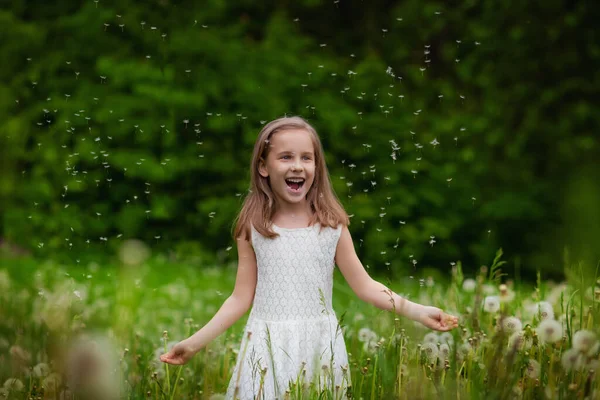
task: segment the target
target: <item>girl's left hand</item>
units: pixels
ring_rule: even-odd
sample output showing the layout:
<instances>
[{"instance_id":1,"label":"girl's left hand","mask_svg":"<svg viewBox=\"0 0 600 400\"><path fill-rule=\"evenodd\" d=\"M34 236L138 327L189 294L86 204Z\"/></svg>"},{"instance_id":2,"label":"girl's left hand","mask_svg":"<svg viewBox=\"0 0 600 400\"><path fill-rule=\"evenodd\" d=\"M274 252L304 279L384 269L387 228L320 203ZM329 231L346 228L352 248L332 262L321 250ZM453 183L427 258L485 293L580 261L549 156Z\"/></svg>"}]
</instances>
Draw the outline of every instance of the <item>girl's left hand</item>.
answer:
<instances>
[{"instance_id":1,"label":"girl's left hand","mask_svg":"<svg viewBox=\"0 0 600 400\"><path fill-rule=\"evenodd\" d=\"M423 306L419 318L419 322L425 326L432 329L440 331L448 331L457 327L458 327L458 318L454 316L445 313L440 309L435 307L427 306Z\"/></svg>"}]
</instances>

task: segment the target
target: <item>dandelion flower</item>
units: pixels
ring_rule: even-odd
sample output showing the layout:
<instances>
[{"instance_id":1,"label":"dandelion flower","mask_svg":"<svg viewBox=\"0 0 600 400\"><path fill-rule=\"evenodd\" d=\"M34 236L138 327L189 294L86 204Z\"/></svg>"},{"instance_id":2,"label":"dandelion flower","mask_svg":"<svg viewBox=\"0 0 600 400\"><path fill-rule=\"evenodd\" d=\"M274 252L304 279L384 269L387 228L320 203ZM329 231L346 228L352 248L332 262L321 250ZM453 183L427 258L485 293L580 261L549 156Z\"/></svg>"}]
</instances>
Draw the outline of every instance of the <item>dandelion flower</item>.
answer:
<instances>
[{"instance_id":1,"label":"dandelion flower","mask_svg":"<svg viewBox=\"0 0 600 400\"><path fill-rule=\"evenodd\" d=\"M544 342L549 343L553 343L559 341L562 337L562 325L558 321L551 319L547 319L540 323L537 329L537 333L540 339Z\"/></svg>"},{"instance_id":2,"label":"dandelion flower","mask_svg":"<svg viewBox=\"0 0 600 400\"><path fill-rule=\"evenodd\" d=\"M487 295L493 295L495 292L496 294L496 288L492 285L488 284L484 284L482 287L483 293Z\"/></svg>"},{"instance_id":3,"label":"dandelion flower","mask_svg":"<svg viewBox=\"0 0 600 400\"><path fill-rule=\"evenodd\" d=\"M431 333L426 334L423 340L423 343L432 343L437 344L440 340L440 339L437 333L433 332L429 332Z\"/></svg>"},{"instance_id":4,"label":"dandelion flower","mask_svg":"<svg viewBox=\"0 0 600 400\"><path fill-rule=\"evenodd\" d=\"M573 337L573 348L587 355L593 355L598 349L598 344L596 336L593 332L586 330L580 330L575 333Z\"/></svg>"},{"instance_id":5,"label":"dandelion flower","mask_svg":"<svg viewBox=\"0 0 600 400\"><path fill-rule=\"evenodd\" d=\"M45 363L40 363L33 367L33 372L34 376L39 378L41 377L45 377L50 374L50 367Z\"/></svg>"},{"instance_id":6,"label":"dandelion flower","mask_svg":"<svg viewBox=\"0 0 600 400\"><path fill-rule=\"evenodd\" d=\"M378 340L377 339L377 335L375 332L368 328L361 328L358 332L358 338L360 342L366 343L370 342Z\"/></svg>"},{"instance_id":7,"label":"dandelion flower","mask_svg":"<svg viewBox=\"0 0 600 400\"><path fill-rule=\"evenodd\" d=\"M449 359L450 355L450 346L446 343L442 343L439 347L439 356L445 360Z\"/></svg>"},{"instance_id":8,"label":"dandelion flower","mask_svg":"<svg viewBox=\"0 0 600 400\"><path fill-rule=\"evenodd\" d=\"M464 291L470 293L474 292L474 291L476 287L476 282L474 279L468 278L463 281L462 287Z\"/></svg>"},{"instance_id":9,"label":"dandelion flower","mask_svg":"<svg viewBox=\"0 0 600 400\"><path fill-rule=\"evenodd\" d=\"M437 344L433 343L429 342L431 343L426 343L421 347L421 351L424 352L430 362L435 360L438 356L439 354L439 350Z\"/></svg>"},{"instance_id":10,"label":"dandelion flower","mask_svg":"<svg viewBox=\"0 0 600 400\"><path fill-rule=\"evenodd\" d=\"M541 320L554 319L554 313L552 305L548 302L544 301L537 303L535 310L536 314L536 316L540 316Z\"/></svg>"},{"instance_id":11,"label":"dandelion flower","mask_svg":"<svg viewBox=\"0 0 600 400\"><path fill-rule=\"evenodd\" d=\"M532 339L525 336L525 332L523 331L514 332L509 338L508 343L509 350L515 348L519 351L525 349L525 350L529 349L532 345Z\"/></svg>"},{"instance_id":12,"label":"dandelion flower","mask_svg":"<svg viewBox=\"0 0 600 400\"><path fill-rule=\"evenodd\" d=\"M19 379L15 378L8 378L4 383L3 387L8 391L19 391L23 390L24 386L24 385Z\"/></svg>"},{"instance_id":13,"label":"dandelion flower","mask_svg":"<svg viewBox=\"0 0 600 400\"><path fill-rule=\"evenodd\" d=\"M517 318L513 316L509 317L508 317L503 320L502 327L506 332L511 334L522 330L522 325L521 321Z\"/></svg>"},{"instance_id":14,"label":"dandelion flower","mask_svg":"<svg viewBox=\"0 0 600 400\"><path fill-rule=\"evenodd\" d=\"M225 395L220 393L214 393L216 394L212 394L209 398L209 400L225 400Z\"/></svg>"},{"instance_id":15,"label":"dandelion flower","mask_svg":"<svg viewBox=\"0 0 600 400\"><path fill-rule=\"evenodd\" d=\"M526 373L527 376L532 379L538 379L540 375L541 366L540 365L536 360L530 359L527 366Z\"/></svg>"},{"instance_id":16,"label":"dandelion flower","mask_svg":"<svg viewBox=\"0 0 600 400\"><path fill-rule=\"evenodd\" d=\"M439 340L440 340L441 343L445 343L449 345L452 345L454 340L452 334L449 332L443 332L440 336Z\"/></svg>"},{"instance_id":17,"label":"dandelion flower","mask_svg":"<svg viewBox=\"0 0 600 400\"><path fill-rule=\"evenodd\" d=\"M564 352L561 358L561 363L563 367L567 372L573 369L578 369L582 366L583 362L583 355L575 347Z\"/></svg>"},{"instance_id":18,"label":"dandelion flower","mask_svg":"<svg viewBox=\"0 0 600 400\"><path fill-rule=\"evenodd\" d=\"M487 296L484 300L484 302L483 307L485 312L492 313L496 313L500 308L500 304L498 296Z\"/></svg>"}]
</instances>

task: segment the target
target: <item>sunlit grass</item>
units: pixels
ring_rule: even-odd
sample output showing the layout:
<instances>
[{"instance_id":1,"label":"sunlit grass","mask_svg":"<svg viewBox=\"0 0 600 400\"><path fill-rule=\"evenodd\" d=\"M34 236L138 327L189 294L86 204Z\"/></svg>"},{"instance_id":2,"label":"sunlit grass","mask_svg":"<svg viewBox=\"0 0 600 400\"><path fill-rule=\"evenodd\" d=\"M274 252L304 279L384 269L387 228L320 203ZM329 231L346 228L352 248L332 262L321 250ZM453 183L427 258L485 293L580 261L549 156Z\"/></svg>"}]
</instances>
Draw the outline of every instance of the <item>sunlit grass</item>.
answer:
<instances>
[{"instance_id":1,"label":"sunlit grass","mask_svg":"<svg viewBox=\"0 0 600 400\"><path fill-rule=\"evenodd\" d=\"M46 262L3 260L0 269L0 396L17 399L46 398L217 399L222 398L232 376L242 337L247 315L181 368L160 363L158 356L207 322L230 293L234 283L234 266L201 268L175 262L164 257L156 257L139 266L91 265L75 267ZM393 398L527 398L598 398L599 381L596 372L599 365L598 319L600 315L598 275L588 279L576 268L569 271L571 284L544 282L540 274L537 284L528 287L501 275L501 263L498 257L490 268L482 267L476 276L464 278L459 263L453 267L449 281L443 284L419 275L390 284L392 289L418 302L437 306L461 316L460 328L441 335L359 301L337 272L334 288L334 308L339 319L343 316L342 329L349 355L353 397L366 399ZM319 394L302 384L300 378L287 393L288 398L337 398L335 388ZM96 347L77 347L87 337L95 341Z\"/></svg>"}]
</instances>

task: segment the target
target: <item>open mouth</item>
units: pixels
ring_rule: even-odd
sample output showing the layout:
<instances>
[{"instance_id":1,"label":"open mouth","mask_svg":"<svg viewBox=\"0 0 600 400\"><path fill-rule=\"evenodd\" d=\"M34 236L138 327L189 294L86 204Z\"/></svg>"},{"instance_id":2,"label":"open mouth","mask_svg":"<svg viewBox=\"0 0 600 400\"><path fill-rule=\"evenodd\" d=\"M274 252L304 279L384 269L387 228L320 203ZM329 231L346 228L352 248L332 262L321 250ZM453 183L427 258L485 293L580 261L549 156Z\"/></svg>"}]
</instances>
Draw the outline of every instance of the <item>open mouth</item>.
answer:
<instances>
[{"instance_id":1,"label":"open mouth","mask_svg":"<svg viewBox=\"0 0 600 400\"><path fill-rule=\"evenodd\" d=\"M300 191L304 183L304 179L302 178L290 178L285 180L288 187L293 191Z\"/></svg>"}]
</instances>

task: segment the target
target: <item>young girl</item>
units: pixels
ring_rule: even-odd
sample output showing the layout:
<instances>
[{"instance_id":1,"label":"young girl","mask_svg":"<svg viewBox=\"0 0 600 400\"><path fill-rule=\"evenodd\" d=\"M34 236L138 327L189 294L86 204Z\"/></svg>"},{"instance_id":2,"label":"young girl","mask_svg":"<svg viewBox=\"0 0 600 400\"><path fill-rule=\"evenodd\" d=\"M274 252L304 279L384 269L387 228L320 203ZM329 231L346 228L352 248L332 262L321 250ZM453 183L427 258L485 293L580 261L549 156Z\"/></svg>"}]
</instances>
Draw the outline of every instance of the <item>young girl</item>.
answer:
<instances>
[{"instance_id":1,"label":"young girl","mask_svg":"<svg viewBox=\"0 0 600 400\"><path fill-rule=\"evenodd\" d=\"M420 305L402 298L368 275L356 254L348 227L349 219L332 188L320 140L314 128L299 116L273 120L262 129L255 144L251 165L251 189L238 216L234 236L237 242L239 260L235 286L233 292L211 320L192 336L180 342L159 358L164 362L177 365L183 364L252 308L226 395L227 399L285 399L287 391L294 392L311 383L319 390L331 390L336 398L342 398L351 384L346 347L332 304L332 285L334 265L338 266L349 285L359 298L381 309L393 311L433 329L447 331L457 326L459 320L437 308Z\"/></svg>"}]
</instances>

